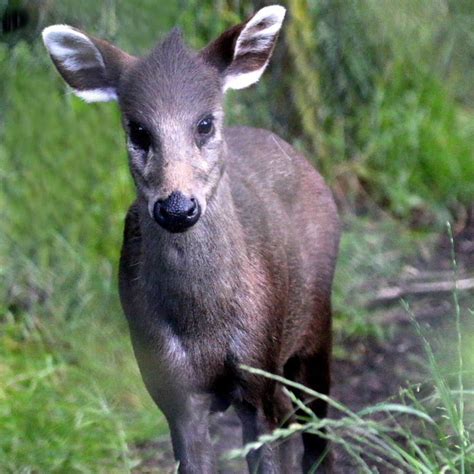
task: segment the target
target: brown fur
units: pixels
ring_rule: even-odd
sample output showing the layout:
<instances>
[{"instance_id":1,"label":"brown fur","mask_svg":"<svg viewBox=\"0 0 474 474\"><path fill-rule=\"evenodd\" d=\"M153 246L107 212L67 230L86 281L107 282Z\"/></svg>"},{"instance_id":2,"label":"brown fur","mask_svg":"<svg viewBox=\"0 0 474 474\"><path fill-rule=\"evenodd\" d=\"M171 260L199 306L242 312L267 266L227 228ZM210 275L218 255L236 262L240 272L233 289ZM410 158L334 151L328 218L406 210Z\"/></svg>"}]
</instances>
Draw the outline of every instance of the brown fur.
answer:
<instances>
[{"instance_id":1,"label":"brown fur","mask_svg":"<svg viewBox=\"0 0 474 474\"><path fill-rule=\"evenodd\" d=\"M112 71L126 130L130 121L139 122L152 135L153 147L146 157L130 147L130 166L137 188L137 199L127 213L120 267L120 298L129 323L134 350L147 388L169 422L175 455L182 473L207 473L215 470L207 419L211 411L234 406L243 423L245 443L284 423L293 407L278 385L266 378L251 375L241 368L241 363L286 376L323 393L329 393L329 364L331 348L331 288L338 247L340 226L331 192L311 165L287 143L268 131L244 127L224 128L221 85L229 65L231 51L244 24L229 30L199 55L187 49L176 30L146 57L130 59L98 42L107 64L122 65L122 69ZM175 190L197 198L203 210L200 220L186 232L171 234L154 222L150 210L157 199L166 197ZM275 449L266 446L248 455L249 469L261 472L291 472L286 458L279 458ZM324 440L306 435L303 468L307 471L326 449ZM204 143L196 142L194 123L211 112L215 119L215 134ZM319 401L308 401L319 417L325 416L327 406ZM248 71L263 60L259 51L244 68ZM264 63L273 50L273 43L267 47ZM100 78L91 81L96 88Z\"/></svg>"}]
</instances>

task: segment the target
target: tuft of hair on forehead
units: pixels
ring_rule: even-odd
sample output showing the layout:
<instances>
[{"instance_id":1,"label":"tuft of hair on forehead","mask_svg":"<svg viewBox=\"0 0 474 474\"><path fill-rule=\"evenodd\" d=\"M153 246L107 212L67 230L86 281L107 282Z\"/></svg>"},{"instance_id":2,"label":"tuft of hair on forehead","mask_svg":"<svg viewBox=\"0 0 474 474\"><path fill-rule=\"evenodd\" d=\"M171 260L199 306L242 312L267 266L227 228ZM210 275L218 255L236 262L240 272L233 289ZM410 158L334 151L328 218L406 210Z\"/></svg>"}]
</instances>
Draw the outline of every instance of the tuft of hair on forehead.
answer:
<instances>
[{"instance_id":1,"label":"tuft of hair on forehead","mask_svg":"<svg viewBox=\"0 0 474 474\"><path fill-rule=\"evenodd\" d=\"M158 69L161 74L165 78L176 80L180 83L180 79L184 81L188 80L192 81L195 74L203 73L205 69L201 66L205 66L195 52L187 46L184 40L182 32L179 28L174 28L161 42L157 44L147 57L147 59L155 69Z\"/></svg>"},{"instance_id":2,"label":"tuft of hair on forehead","mask_svg":"<svg viewBox=\"0 0 474 474\"><path fill-rule=\"evenodd\" d=\"M173 50L177 52L183 50L191 51L187 46L185 42L182 30L178 27L174 27L169 33L165 35L163 39L157 43L151 51L149 55L160 54L164 51L168 51L173 52Z\"/></svg>"},{"instance_id":3,"label":"tuft of hair on forehead","mask_svg":"<svg viewBox=\"0 0 474 474\"><path fill-rule=\"evenodd\" d=\"M146 113L173 108L174 112L185 113L184 107L191 109L201 103L210 107L222 96L219 76L215 69L209 66L198 53L188 47L184 41L181 29L174 28L167 36L152 49L150 53L139 59L127 73L121 86L122 90L121 96L123 105L128 109L141 107L147 109Z\"/></svg>"}]
</instances>

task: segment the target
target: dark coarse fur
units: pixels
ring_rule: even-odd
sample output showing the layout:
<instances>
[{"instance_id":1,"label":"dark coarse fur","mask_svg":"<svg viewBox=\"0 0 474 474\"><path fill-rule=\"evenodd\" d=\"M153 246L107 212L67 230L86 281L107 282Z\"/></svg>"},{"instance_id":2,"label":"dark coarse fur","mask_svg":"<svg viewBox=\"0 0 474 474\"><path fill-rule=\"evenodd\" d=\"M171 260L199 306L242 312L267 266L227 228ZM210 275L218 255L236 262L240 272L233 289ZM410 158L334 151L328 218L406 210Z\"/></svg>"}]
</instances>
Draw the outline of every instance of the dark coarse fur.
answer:
<instances>
[{"instance_id":1,"label":"dark coarse fur","mask_svg":"<svg viewBox=\"0 0 474 474\"><path fill-rule=\"evenodd\" d=\"M330 292L338 244L339 228L335 206L330 192L314 169L284 141L267 131L243 127L226 129L226 169L201 224L191 232L175 236L158 230L148 215L144 203L135 202L127 216L120 272L120 286L123 305L128 316L137 357L148 389L170 420L187 406L194 410L189 394L209 393L211 405L226 407L232 402L243 411L256 411L257 415L268 419L266 429L277 427L289 410L288 404L277 394L275 385L264 378L253 378L239 368L239 363L286 375L324 393L329 391L328 361L331 347ZM326 408L316 405L317 414L324 416Z\"/></svg>"},{"instance_id":2,"label":"dark coarse fur","mask_svg":"<svg viewBox=\"0 0 474 474\"><path fill-rule=\"evenodd\" d=\"M85 71L67 73L80 78L80 88L96 88L103 76L107 87L115 85L126 131L136 122L149 132L152 147L145 155L129 143L130 165L137 189L137 198L127 213L120 267L120 297L130 328L134 349L146 387L169 422L175 455L182 473L210 473L216 470L208 426L208 413L233 405L242 422L245 443L289 421L292 407L281 387L268 378L252 375L241 368L242 364L286 376L324 394L329 393L329 367L331 348L331 289L341 227L331 192L315 169L287 143L269 131L244 127L227 128L223 127L222 86L227 74L238 75L264 67L272 51L278 33L263 43L258 34L275 20L271 16L255 26L242 42L245 54L231 55L246 22L231 29L198 54L189 50L175 30L145 58L134 58L92 37L93 47L80 41L83 56L94 58L97 47L106 65L97 64L97 74L89 85ZM177 191L197 198L203 210L198 222L183 233L169 233L153 219L153 203ZM277 449L267 445L247 455L251 472L292 472L288 443ZM303 471L308 471L325 453L326 441L313 435L304 435ZM196 139L195 124L211 112L214 118L215 133L205 140ZM308 404L320 418L326 415L326 404L319 400L309 400ZM61 73L63 64L55 60ZM74 87L74 79L64 76Z\"/></svg>"},{"instance_id":3,"label":"dark coarse fur","mask_svg":"<svg viewBox=\"0 0 474 474\"><path fill-rule=\"evenodd\" d=\"M223 165L217 185L208 197L206 213L194 228L182 234L171 234L161 229L149 216L146 200L138 198L128 213L120 273L121 299L129 321L136 354L148 389L169 420L172 432L180 417L194 421L185 423L188 439L193 437L191 426L198 426L193 435L210 450L206 422L197 416L205 417L207 407L223 409L233 403L243 420L245 441L280 425L291 410L291 405L274 383L262 377L252 377L238 366L243 364L288 376L323 393L329 392L329 362L331 343L331 318L330 295L339 237L339 222L331 193L320 176L299 153L278 137L267 131L243 127L224 129L221 156ZM199 58L183 51L181 41L172 41L168 47L156 49L130 87L138 89L136 93L127 92L126 110L130 107L148 117L156 117L156 111L185 114L189 104L204 111L221 98L219 89L211 86L201 87L213 81L212 71L202 67ZM263 473L275 469L272 451L259 453ZM194 461L202 471L213 462L205 455ZM190 448L176 446L185 442L174 439L178 459L185 462L180 452L189 452ZM314 401L313 408L320 417L325 415L325 405ZM322 443L307 463L314 462L325 449ZM161 144L169 150L181 147L181 143ZM158 83L161 96L154 90L145 92ZM318 443L310 440L311 448ZM163 141L174 142L168 136Z\"/></svg>"}]
</instances>

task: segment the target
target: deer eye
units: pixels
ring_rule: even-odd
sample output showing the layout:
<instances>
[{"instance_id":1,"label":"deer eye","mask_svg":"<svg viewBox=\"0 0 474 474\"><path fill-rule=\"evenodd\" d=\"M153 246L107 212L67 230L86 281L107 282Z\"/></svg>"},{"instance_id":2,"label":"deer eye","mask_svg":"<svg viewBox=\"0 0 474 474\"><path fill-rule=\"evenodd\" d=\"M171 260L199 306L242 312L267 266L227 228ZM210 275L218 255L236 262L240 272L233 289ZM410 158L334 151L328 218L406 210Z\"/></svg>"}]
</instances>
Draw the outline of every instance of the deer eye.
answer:
<instances>
[{"instance_id":1,"label":"deer eye","mask_svg":"<svg viewBox=\"0 0 474 474\"><path fill-rule=\"evenodd\" d=\"M129 137L131 144L135 147L147 152L150 148L152 143L150 134L144 127L139 124L135 122L129 122Z\"/></svg>"},{"instance_id":2,"label":"deer eye","mask_svg":"<svg viewBox=\"0 0 474 474\"><path fill-rule=\"evenodd\" d=\"M197 133L202 137L210 135L213 132L214 128L213 118L212 116L208 116L199 121L197 125Z\"/></svg>"}]
</instances>

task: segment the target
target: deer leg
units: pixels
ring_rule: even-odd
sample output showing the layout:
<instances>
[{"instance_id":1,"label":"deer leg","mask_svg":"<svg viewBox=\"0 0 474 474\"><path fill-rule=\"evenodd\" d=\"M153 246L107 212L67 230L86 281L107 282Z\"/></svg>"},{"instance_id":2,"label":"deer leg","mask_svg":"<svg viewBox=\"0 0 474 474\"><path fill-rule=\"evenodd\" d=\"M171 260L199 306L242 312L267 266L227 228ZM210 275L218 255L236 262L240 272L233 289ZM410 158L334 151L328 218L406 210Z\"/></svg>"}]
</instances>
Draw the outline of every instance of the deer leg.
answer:
<instances>
[{"instance_id":1,"label":"deer leg","mask_svg":"<svg viewBox=\"0 0 474 474\"><path fill-rule=\"evenodd\" d=\"M267 394L273 391L273 395L264 399L263 407L256 407L248 403L244 403L235 408L242 423L243 437L244 445L256 441L262 434L270 433L277 428L283 426L289 422L292 411L292 405L290 399L281 391L281 386L276 386L268 387ZM292 474L295 472L294 445L294 440L291 439L283 441L278 441L272 444L265 444L261 448L251 451L247 457L247 461L250 473L266 474L271 473L279 473Z\"/></svg>"},{"instance_id":2,"label":"deer leg","mask_svg":"<svg viewBox=\"0 0 474 474\"><path fill-rule=\"evenodd\" d=\"M300 359L301 366L297 381L310 388L324 395L329 395L330 385L330 379L329 354L325 352ZM304 433L302 436L303 440L304 450L302 465L304 473L328 473L332 472L332 458L328 448L328 441L323 437L312 434ZM302 394L302 399L318 418L322 419L327 416L327 403L319 398L310 400Z\"/></svg>"},{"instance_id":3,"label":"deer leg","mask_svg":"<svg viewBox=\"0 0 474 474\"><path fill-rule=\"evenodd\" d=\"M271 408L272 411L270 416L278 421L278 426L283 427L287 427L294 419L293 414L294 410L290 398L282 391L282 386L278 384L276 388L275 396ZM296 461L297 443L296 445L297 440L294 436L282 441L278 441L278 449L280 472L283 474L295 474L298 470L298 465Z\"/></svg>"},{"instance_id":4,"label":"deer leg","mask_svg":"<svg viewBox=\"0 0 474 474\"><path fill-rule=\"evenodd\" d=\"M173 410L163 410L170 426L170 430L173 448L176 461L179 462L178 472L181 474L210 474L215 472L213 447L211 442L209 430L209 397L193 395L181 400L179 406L176 403Z\"/></svg>"},{"instance_id":5,"label":"deer leg","mask_svg":"<svg viewBox=\"0 0 474 474\"><path fill-rule=\"evenodd\" d=\"M243 441L244 445L251 443L257 440L262 434L270 432L272 428L268 423L262 409L244 402L236 407L236 411L241 421L242 425ZM264 444L261 448L253 450L247 455L247 463L250 474L275 474L279 472L278 465L278 457L273 447L268 444Z\"/></svg>"}]
</instances>

